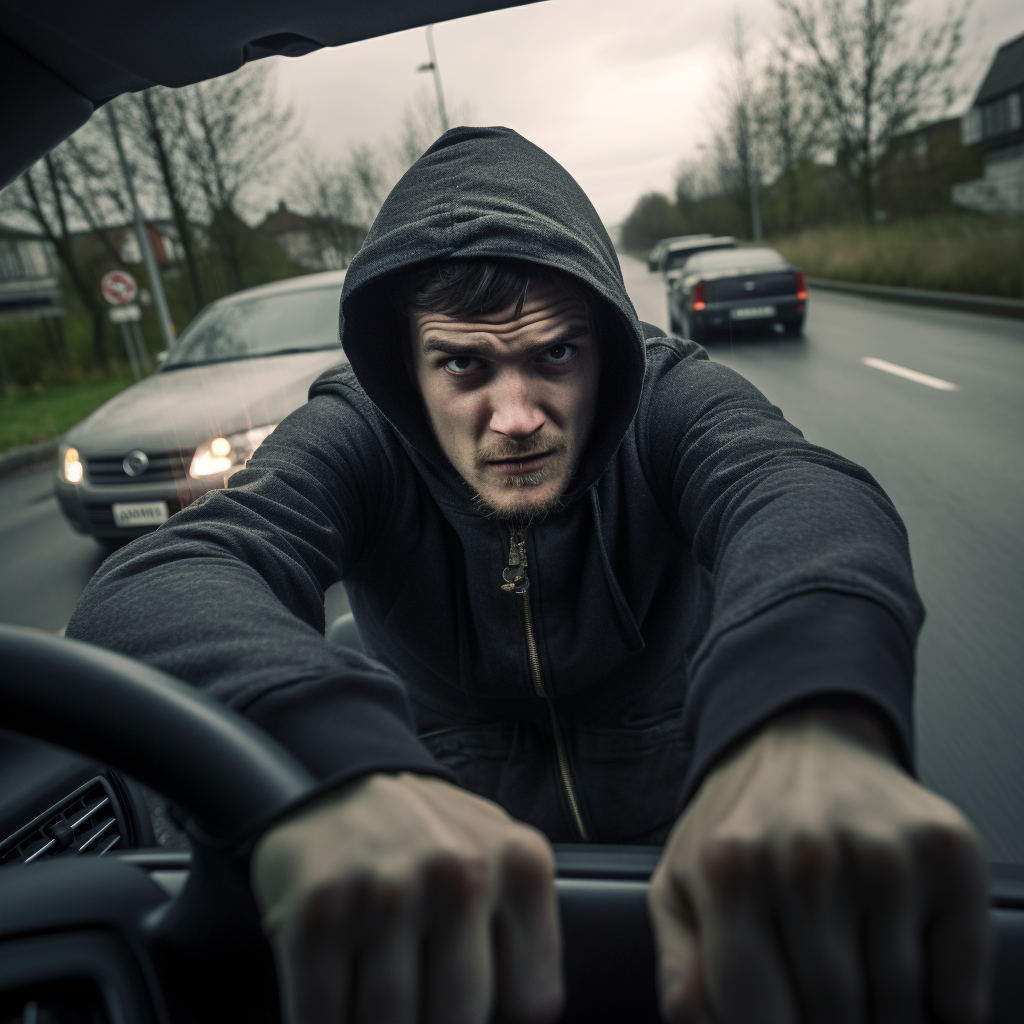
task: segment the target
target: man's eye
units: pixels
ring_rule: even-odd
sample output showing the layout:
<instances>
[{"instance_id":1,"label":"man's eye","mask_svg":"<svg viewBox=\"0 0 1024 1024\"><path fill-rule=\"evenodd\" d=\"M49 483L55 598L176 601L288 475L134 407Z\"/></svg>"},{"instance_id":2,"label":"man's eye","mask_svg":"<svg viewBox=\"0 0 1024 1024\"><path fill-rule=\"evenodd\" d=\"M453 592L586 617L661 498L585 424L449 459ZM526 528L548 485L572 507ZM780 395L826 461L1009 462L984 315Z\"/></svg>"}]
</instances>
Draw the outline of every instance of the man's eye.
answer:
<instances>
[{"instance_id":1,"label":"man's eye","mask_svg":"<svg viewBox=\"0 0 1024 1024\"><path fill-rule=\"evenodd\" d=\"M458 357L451 359L445 363L445 369L449 372L457 375L461 375L469 373L481 368L483 364L481 360L474 357Z\"/></svg>"},{"instance_id":2,"label":"man's eye","mask_svg":"<svg viewBox=\"0 0 1024 1024\"><path fill-rule=\"evenodd\" d=\"M557 365L566 363L570 361L576 353L576 347L572 345L562 344L557 344L544 351L537 359L541 362Z\"/></svg>"}]
</instances>

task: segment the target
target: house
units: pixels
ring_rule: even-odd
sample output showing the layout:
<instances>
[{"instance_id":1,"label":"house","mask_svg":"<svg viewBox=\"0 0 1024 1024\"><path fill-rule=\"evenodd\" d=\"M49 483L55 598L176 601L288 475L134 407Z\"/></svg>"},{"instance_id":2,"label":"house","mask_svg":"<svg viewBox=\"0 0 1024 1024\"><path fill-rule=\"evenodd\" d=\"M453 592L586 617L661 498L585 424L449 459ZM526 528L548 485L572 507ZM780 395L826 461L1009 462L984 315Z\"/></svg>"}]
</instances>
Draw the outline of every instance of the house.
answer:
<instances>
[{"instance_id":1,"label":"house","mask_svg":"<svg viewBox=\"0 0 1024 1024\"><path fill-rule=\"evenodd\" d=\"M959 118L949 118L918 127L893 138L877 165L877 198L879 219L900 219L950 211L952 207L951 191L955 185L976 177L983 169L981 154L962 144Z\"/></svg>"},{"instance_id":2,"label":"house","mask_svg":"<svg viewBox=\"0 0 1024 1024\"><path fill-rule=\"evenodd\" d=\"M965 147L974 148L983 155L984 177L954 185L952 191L953 202L962 207L986 213L1024 213L1024 122L1022 116L1024 85L1024 34L1000 46L971 107L960 121L961 137Z\"/></svg>"},{"instance_id":3,"label":"house","mask_svg":"<svg viewBox=\"0 0 1024 1024\"><path fill-rule=\"evenodd\" d=\"M60 269L57 254L53 244L40 235L0 224L0 319L19 317L43 317L64 315L61 308Z\"/></svg>"},{"instance_id":4,"label":"house","mask_svg":"<svg viewBox=\"0 0 1024 1024\"><path fill-rule=\"evenodd\" d=\"M320 271L344 268L360 246L366 234L366 229L344 223L336 218L321 216L307 216L288 209L283 199L277 209L267 214L255 230L278 243L290 262L307 270Z\"/></svg>"}]
</instances>

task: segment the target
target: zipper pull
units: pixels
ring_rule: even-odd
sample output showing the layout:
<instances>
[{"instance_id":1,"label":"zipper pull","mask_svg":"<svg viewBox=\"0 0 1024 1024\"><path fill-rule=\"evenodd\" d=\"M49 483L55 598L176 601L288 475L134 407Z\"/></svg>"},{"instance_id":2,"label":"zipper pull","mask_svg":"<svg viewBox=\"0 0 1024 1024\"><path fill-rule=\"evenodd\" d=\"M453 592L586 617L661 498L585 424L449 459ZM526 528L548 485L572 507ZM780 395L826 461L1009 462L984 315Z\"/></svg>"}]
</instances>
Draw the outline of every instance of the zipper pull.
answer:
<instances>
[{"instance_id":1,"label":"zipper pull","mask_svg":"<svg viewBox=\"0 0 1024 1024\"><path fill-rule=\"evenodd\" d=\"M501 587L504 591L517 594L525 594L529 588L530 583L527 573L528 566L526 549L525 532L520 530L512 530L510 535L509 565L504 568L502 573L504 581Z\"/></svg>"}]
</instances>

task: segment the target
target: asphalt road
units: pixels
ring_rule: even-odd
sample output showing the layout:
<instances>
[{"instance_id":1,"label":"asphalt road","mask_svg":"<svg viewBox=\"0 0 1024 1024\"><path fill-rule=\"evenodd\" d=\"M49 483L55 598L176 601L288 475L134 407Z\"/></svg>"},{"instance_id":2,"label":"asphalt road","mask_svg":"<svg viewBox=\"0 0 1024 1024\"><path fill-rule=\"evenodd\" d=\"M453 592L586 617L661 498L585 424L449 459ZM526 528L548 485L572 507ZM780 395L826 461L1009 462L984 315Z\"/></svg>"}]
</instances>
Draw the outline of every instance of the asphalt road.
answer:
<instances>
[{"instance_id":1,"label":"asphalt road","mask_svg":"<svg viewBox=\"0 0 1024 1024\"><path fill-rule=\"evenodd\" d=\"M908 525L918 581L928 612L918 662L918 761L923 780L961 805L982 832L991 861L1024 865L1024 458L1024 325L1018 322L813 292L804 339L768 337L708 345L712 356L750 378L811 440L867 466L892 497ZM0 620L60 631L103 554L92 541L77 535L64 522L50 491L52 467L0 479ZM641 317L666 328L667 320L662 283L638 261L622 257L627 286ZM929 385L862 362L866 357L934 379ZM348 607L343 592L330 595L334 614Z\"/></svg>"}]
</instances>

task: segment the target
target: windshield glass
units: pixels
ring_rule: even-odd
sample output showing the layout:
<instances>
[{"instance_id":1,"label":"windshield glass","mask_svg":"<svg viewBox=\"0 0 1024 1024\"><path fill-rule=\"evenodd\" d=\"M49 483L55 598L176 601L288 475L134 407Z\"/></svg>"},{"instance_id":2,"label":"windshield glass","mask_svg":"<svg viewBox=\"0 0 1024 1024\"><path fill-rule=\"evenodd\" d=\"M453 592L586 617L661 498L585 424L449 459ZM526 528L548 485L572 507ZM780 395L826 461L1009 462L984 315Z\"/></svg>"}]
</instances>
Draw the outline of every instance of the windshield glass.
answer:
<instances>
[{"instance_id":1,"label":"windshield glass","mask_svg":"<svg viewBox=\"0 0 1024 1024\"><path fill-rule=\"evenodd\" d=\"M666 259L666 269L678 269L701 253L708 251L699 247L693 247L684 249L669 253ZM733 245L728 245L727 248L732 249Z\"/></svg>"},{"instance_id":2,"label":"windshield glass","mask_svg":"<svg viewBox=\"0 0 1024 1024\"><path fill-rule=\"evenodd\" d=\"M287 352L339 348L338 319L340 288L321 288L260 296L213 306L196 319L184 333L163 365L164 371L184 366L266 356Z\"/></svg>"}]
</instances>

